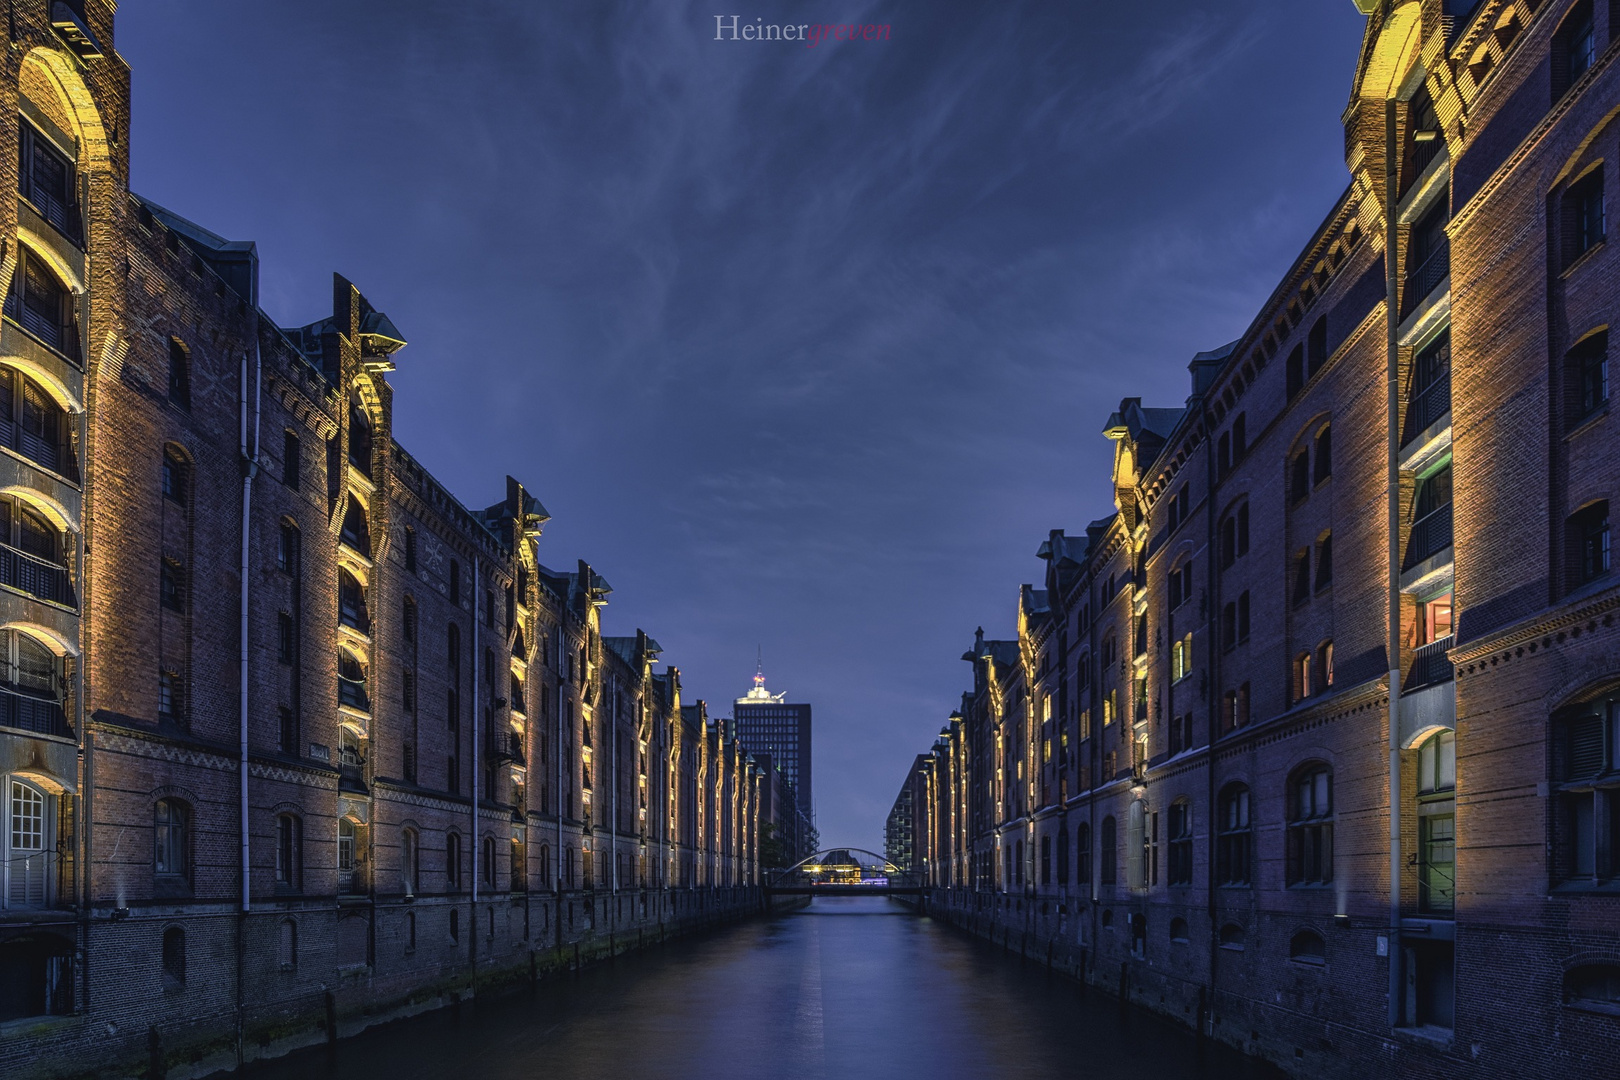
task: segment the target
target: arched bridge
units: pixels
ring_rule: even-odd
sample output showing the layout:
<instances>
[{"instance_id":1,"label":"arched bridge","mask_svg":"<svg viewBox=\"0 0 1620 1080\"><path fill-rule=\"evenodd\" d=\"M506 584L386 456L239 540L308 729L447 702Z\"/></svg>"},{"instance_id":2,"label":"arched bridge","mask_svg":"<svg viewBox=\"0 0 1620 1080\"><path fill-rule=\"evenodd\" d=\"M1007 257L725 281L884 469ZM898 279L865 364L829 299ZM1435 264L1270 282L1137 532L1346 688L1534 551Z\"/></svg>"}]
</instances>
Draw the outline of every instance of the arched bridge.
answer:
<instances>
[{"instance_id":1,"label":"arched bridge","mask_svg":"<svg viewBox=\"0 0 1620 1080\"><path fill-rule=\"evenodd\" d=\"M867 895L923 895L923 885L919 875L901 869L888 860L872 852L856 848L829 848L818 852L791 867L771 873L763 884L767 899L773 895L842 896Z\"/></svg>"}]
</instances>

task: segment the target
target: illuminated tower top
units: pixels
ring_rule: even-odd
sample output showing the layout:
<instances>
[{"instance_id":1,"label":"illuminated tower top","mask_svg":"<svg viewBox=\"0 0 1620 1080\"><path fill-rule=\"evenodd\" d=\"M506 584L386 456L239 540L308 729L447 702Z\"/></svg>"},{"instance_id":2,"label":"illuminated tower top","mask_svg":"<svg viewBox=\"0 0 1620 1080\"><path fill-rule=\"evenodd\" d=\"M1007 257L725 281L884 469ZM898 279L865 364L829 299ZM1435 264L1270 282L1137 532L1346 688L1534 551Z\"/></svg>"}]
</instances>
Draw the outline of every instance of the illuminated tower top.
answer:
<instances>
[{"instance_id":1,"label":"illuminated tower top","mask_svg":"<svg viewBox=\"0 0 1620 1080\"><path fill-rule=\"evenodd\" d=\"M756 662L756 673L753 679L754 686L742 697L737 700L736 704L749 704L780 703L785 700L785 692L773 695L765 689L765 679L762 668L762 653Z\"/></svg>"}]
</instances>

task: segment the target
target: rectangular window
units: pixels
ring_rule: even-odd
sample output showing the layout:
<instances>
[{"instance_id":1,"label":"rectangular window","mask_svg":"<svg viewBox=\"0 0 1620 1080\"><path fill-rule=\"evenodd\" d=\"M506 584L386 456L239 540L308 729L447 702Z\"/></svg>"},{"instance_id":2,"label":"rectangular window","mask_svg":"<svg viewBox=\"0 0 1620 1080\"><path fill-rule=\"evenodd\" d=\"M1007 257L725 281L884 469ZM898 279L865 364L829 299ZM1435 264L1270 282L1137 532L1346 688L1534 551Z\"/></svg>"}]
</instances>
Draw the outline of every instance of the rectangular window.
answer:
<instances>
[{"instance_id":1,"label":"rectangular window","mask_svg":"<svg viewBox=\"0 0 1620 1080\"><path fill-rule=\"evenodd\" d=\"M294 623L291 615L286 612L280 612L277 617L278 623L278 662L285 665L291 665L294 660L295 644Z\"/></svg>"},{"instance_id":2,"label":"rectangular window","mask_svg":"<svg viewBox=\"0 0 1620 1080\"><path fill-rule=\"evenodd\" d=\"M1563 200L1565 254L1564 265L1568 266L1595 247L1605 239L1605 222L1603 169L1600 165L1568 188Z\"/></svg>"},{"instance_id":3,"label":"rectangular window","mask_svg":"<svg viewBox=\"0 0 1620 1080\"><path fill-rule=\"evenodd\" d=\"M1236 620L1237 640L1242 643L1248 640L1250 633L1250 593L1246 590L1240 594L1236 603Z\"/></svg>"},{"instance_id":4,"label":"rectangular window","mask_svg":"<svg viewBox=\"0 0 1620 1080\"><path fill-rule=\"evenodd\" d=\"M283 753L298 755L299 749L299 742L298 731L295 715L290 708L283 706L278 709L278 749Z\"/></svg>"},{"instance_id":5,"label":"rectangular window","mask_svg":"<svg viewBox=\"0 0 1620 1080\"><path fill-rule=\"evenodd\" d=\"M1190 802L1181 801L1172 804L1169 813L1169 854L1168 883L1172 885L1191 885L1193 878L1193 842L1191 806Z\"/></svg>"},{"instance_id":6,"label":"rectangular window","mask_svg":"<svg viewBox=\"0 0 1620 1080\"><path fill-rule=\"evenodd\" d=\"M164 559L160 569L160 599L163 607L176 611L183 611L183 596L180 567L170 560Z\"/></svg>"},{"instance_id":7,"label":"rectangular window","mask_svg":"<svg viewBox=\"0 0 1620 1080\"><path fill-rule=\"evenodd\" d=\"M300 482L300 437L292 431L286 431L284 437L282 483L291 489L298 490Z\"/></svg>"},{"instance_id":8,"label":"rectangular window","mask_svg":"<svg viewBox=\"0 0 1620 1080\"><path fill-rule=\"evenodd\" d=\"M180 715L180 699L177 673L170 671L162 671L159 678L158 697L158 716L163 719L177 719Z\"/></svg>"},{"instance_id":9,"label":"rectangular window","mask_svg":"<svg viewBox=\"0 0 1620 1080\"><path fill-rule=\"evenodd\" d=\"M1607 373L1607 330L1592 334L1578 343L1567 353L1565 362L1566 396L1568 403L1569 426L1574 426L1604 407L1608 400Z\"/></svg>"},{"instance_id":10,"label":"rectangular window","mask_svg":"<svg viewBox=\"0 0 1620 1080\"><path fill-rule=\"evenodd\" d=\"M1566 528L1570 549L1570 587L1577 587L1605 575L1611 567L1611 541L1607 500L1590 505L1571 517Z\"/></svg>"}]
</instances>

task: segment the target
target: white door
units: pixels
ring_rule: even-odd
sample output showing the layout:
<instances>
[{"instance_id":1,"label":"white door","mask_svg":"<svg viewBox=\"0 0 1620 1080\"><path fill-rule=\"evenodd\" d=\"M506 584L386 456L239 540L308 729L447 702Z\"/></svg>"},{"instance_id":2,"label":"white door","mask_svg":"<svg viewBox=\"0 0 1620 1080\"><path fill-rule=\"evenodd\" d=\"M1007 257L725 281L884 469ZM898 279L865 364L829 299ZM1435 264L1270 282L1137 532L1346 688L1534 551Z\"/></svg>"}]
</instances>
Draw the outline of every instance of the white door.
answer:
<instances>
[{"instance_id":1,"label":"white door","mask_svg":"<svg viewBox=\"0 0 1620 1080\"><path fill-rule=\"evenodd\" d=\"M11 779L7 785L5 840L6 906L10 908L44 907L47 902L50 857L53 853L48 848L47 798L40 790L20 780Z\"/></svg>"}]
</instances>

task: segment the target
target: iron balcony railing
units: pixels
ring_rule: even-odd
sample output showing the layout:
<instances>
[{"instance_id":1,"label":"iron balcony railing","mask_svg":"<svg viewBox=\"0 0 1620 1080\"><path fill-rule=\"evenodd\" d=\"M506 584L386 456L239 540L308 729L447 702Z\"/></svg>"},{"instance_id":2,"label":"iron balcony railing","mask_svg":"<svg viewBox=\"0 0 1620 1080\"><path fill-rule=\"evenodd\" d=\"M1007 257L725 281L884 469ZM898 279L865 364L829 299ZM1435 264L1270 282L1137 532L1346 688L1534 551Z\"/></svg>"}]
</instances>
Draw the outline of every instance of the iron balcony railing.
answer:
<instances>
[{"instance_id":1,"label":"iron balcony railing","mask_svg":"<svg viewBox=\"0 0 1620 1080\"><path fill-rule=\"evenodd\" d=\"M29 852L13 852L3 863L3 890L0 894L4 909L45 909L56 905L60 856L55 850L38 850Z\"/></svg>"},{"instance_id":2,"label":"iron balcony railing","mask_svg":"<svg viewBox=\"0 0 1620 1080\"><path fill-rule=\"evenodd\" d=\"M24 693L13 687L0 685L0 726L25 730L40 734L72 739L73 734L60 701Z\"/></svg>"},{"instance_id":3,"label":"iron balcony railing","mask_svg":"<svg viewBox=\"0 0 1620 1080\"><path fill-rule=\"evenodd\" d=\"M1442 240L1436 248L1421 264L1409 271L1406 277L1402 303L1402 319L1406 317L1419 306L1449 274L1449 244Z\"/></svg>"},{"instance_id":4,"label":"iron balcony railing","mask_svg":"<svg viewBox=\"0 0 1620 1080\"><path fill-rule=\"evenodd\" d=\"M520 766L526 765L521 736L514 732L496 733L488 743L490 759L497 761L508 760Z\"/></svg>"},{"instance_id":5,"label":"iron balcony railing","mask_svg":"<svg viewBox=\"0 0 1620 1080\"><path fill-rule=\"evenodd\" d=\"M1454 635L1447 635L1415 649L1412 664L1402 688L1402 693L1450 681L1454 678L1454 666L1447 656L1447 652L1454 645Z\"/></svg>"},{"instance_id":6,"label":"iron balcony railing","mask_svg":"<svg viewBox=\"0 0 1620 1080\"><path fill-rule=\"evenodd\" d=\"M19 192L41 217L75 246L82 249L84 245L83 221L78 204L64 201L51 192L46 184L36 182L25 172L19 179Z\"/></svg>"},{"instance_id":7,"label":"iron balcony railing","mask_svg":"<svg viewBox=\"0 0 1620 1080\"><path fill-rule=\"evenodd\" d=\"M0 543L0 583L20 590L40 599L69 606L76 606L76 600L66 568L6 544Z\"/></svg>"},{"instance_id":8,"label":"iron balcony railing","mask_svg":"<svg viewBox=\"0 0 1620 1080\"><path fill-rule=\"evenodd\" d=\"M1412 526L1402 567L1403 571L1411 569L1430 557L1443 551L1451 546L1453 541L1453 516L1451 503L1447 503L1419 520Z\"/></svg>"},{"instance_id":9,"label":"iron balcony railing","mask_svg":"<svg viewBox=\"0 0 1620 1080\"><path fill-rule=\"evenodd\" d=\"M51 471L75 481L77 480L76 460L53 441L16 424L7 418L0 418L0 444L16 450L29 460Z\"/></svg>"},{"instance_id":10,"label":"iron balcony railing","mask_svg":"<svg viewBox=\"0 0 1620 1080\"><path fill-rule=\"evenodd\" d=\"M1451 390L1448 372L1412 398L1409 402L1403 427L1402 447L1408 445L1421 433L1451 411Z\"/></svg>"},{"instance_id":11,"label":"iron balcony railing","mask_svg":"<svg viewBox=\"0 0 1620 1080\"><path fill-rule=\"evenodd\" d=\"M40 311L24 302L18 292L14 291L7 294L0 310L29 333L76 364L81 360L77 326L70 324L64 325L62 321L49 313Z\"/></svg>"},{"instance_id":12,"label":"iron balcony railing","mask_svg":"<svg viewBox=\"0 0 1620 1080\"><path fill-rule=\"evenodd\" d=\"M344 678L339 676L339 698L340 704L362 711L369 712L369 699L364 682Z\"/></svg>"}]
</instances>

